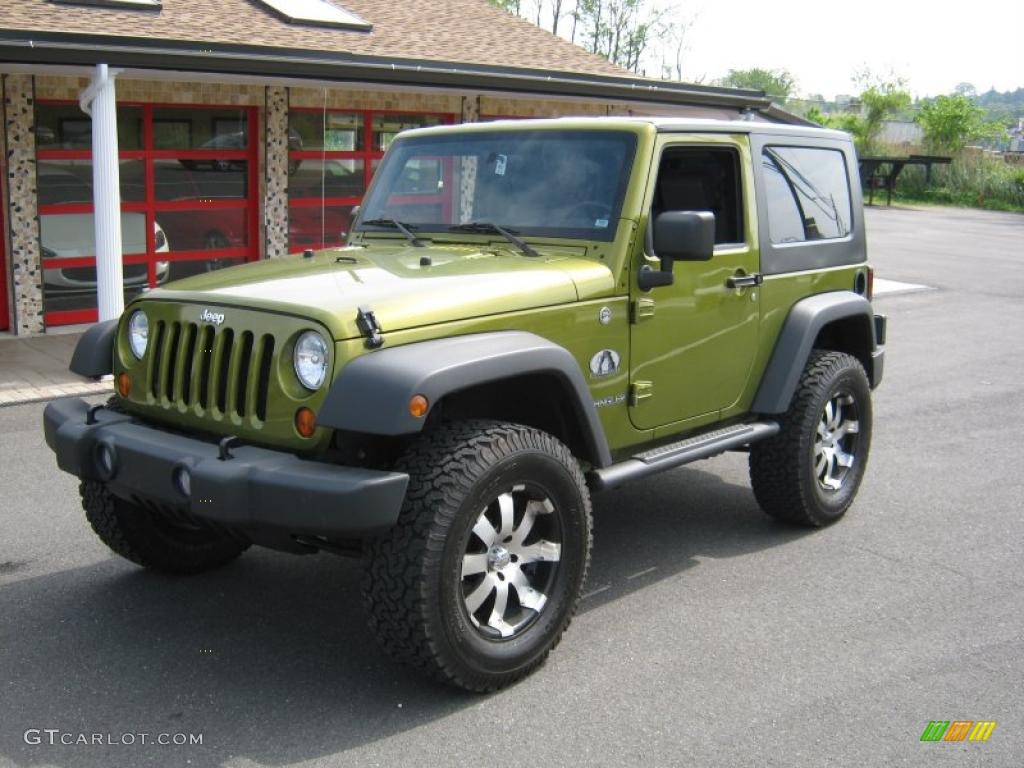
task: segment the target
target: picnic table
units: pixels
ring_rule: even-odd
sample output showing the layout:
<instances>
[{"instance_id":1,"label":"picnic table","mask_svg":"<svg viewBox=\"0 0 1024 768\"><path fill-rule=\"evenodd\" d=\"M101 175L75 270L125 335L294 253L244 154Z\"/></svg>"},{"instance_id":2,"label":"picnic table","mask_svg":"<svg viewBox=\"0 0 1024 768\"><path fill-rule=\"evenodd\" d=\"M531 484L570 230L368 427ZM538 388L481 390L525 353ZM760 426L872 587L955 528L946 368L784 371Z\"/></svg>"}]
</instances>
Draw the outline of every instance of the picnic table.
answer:
<instances>
[{"instance_id":1,"label":"picnic table","mask_svg":"<svg viewBox=\"0 0 1024 768\"><path fill-rule=\"evenodd\" d=\"M951 164L951 157L913 154L907 156L894 157L876 156L866 156L859 159L860 172L862 187L868 191L869 195L868 205L873 204L873 197L875 189L885 189L887 193L886 206L891 205L891 198L896 185L896 181L903 169L909 165L923 165L926 170L926 182L930 183L933 164L946 165Z\"/></svg>"}]
</instances>

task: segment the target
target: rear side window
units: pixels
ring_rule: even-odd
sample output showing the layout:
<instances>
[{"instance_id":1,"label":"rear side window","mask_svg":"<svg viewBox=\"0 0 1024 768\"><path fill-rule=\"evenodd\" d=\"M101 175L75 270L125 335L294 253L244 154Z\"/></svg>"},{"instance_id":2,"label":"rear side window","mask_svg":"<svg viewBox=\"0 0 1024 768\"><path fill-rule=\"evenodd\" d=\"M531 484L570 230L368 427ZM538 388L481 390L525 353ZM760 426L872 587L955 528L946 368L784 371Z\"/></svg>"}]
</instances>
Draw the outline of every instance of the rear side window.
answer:
<instances>
[{"instance_id":1,"label":"rear side window","mask_svg":"<svg viewBox=\"0 0 1024 768\"><path fill-rule=\"evenodd\" d=\"M841 151L829 149L796 147L769 146L763 149L762 162L770 240L773 245L842 238L850 234L852 215L850 188L845 159Z\"/></svg>"}]
</instances>

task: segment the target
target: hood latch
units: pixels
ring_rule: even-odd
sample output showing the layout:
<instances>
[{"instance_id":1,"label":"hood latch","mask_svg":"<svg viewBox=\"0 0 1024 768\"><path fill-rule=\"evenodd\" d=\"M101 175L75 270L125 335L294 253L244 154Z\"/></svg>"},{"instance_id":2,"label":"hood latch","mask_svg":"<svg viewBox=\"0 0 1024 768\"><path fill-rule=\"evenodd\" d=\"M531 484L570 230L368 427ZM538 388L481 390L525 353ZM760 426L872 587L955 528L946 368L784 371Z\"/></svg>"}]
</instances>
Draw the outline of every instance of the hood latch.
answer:
<instances>
[{"instance_id":1,"label":"hood latch","mask_svg":"<svg viewBox=\"0 0 1024 768\"><path fill-rule=\"evenodd\" d=\"M384 344L384 340L381 334L381 329L371 308L367 306L359 306L356 321L357 326L360 331L366 338L365 346L370 349L375 349L380 347Z\"/></svg>"}]
</instances>

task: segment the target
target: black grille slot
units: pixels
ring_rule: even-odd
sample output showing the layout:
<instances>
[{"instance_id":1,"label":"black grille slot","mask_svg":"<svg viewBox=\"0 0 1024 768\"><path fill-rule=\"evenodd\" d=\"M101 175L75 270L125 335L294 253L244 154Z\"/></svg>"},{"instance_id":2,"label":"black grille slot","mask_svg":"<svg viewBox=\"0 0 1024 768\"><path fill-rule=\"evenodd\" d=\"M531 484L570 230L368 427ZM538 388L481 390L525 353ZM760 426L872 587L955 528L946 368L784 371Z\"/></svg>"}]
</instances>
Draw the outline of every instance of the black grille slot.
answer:
<instances>
[{"instance_id":1,"label":"black grille slot","mask_svg":"<svg viewBox=\"0 0 1024 768\"><path fill-rule=\"evenodd\" d=\"M175 321L171 326L168 341L167 348L164 353L166 361L166 376L163 386L167 399L173 403L176 395L175 376L177 370L178 350L181 333L181 324Z\"/></svg>"},{"instance_id":2,"label":"black grille slot","mask_svg":"<svg viewBox=\"0 0 1024 768\"><path fill-rule=\"evenodd\" d=\"M235 411L239 417L244 417L246 413L247 399L246 395L249 385L249 380L251 365L251 359L253 351L253 333L246 331L241 334L239 355L240 359L238 371L236 376Z\"/></svg>"},{"instance_id":3,"label":"black grille slot","mask_svg":"<svg viewBox=\"0 0 1024 768\"><path fill-rule=\"evenodd\" d=\"M162 320L157 322L154 331L152 342L152 354L150 358L150 368L149 372L150 392L154 398L159 398L161 394L161 387L160 376L163 348L163 343L165 331L165 324Z\"/></svg>"},{"instance_id":4,"label":"black grille slot","mask_svg":"<svg viewBox=\"0 0 1024 768\"><path fill-rule=\"evenodd\" d=\"M190 406L195 395L193 391L192 382L198 334L198 327L194 324L188 324L185 331L184 352L182 368L182 402Z\"/></svg>"},{"instance_id":5,"label":"black grille slot","mask_svg":"<svg viewBox=\"0 0 1024 768\"><path fill-rule=\"evenodd\" d=\"M255 411L257 418L261 421L266 421L269 383L274 351L274 338L270 335L264 335L262 339L258 370L258 385Z\"/></svg>"},{"instance_id":6,"label":"black grille slot","mask_svg":"<svg viewBox=\"0 0 1024 768\"><path fill-rule=\"evenodd\" d=\"M235 335L231 329L226 329L219 334L219 353L215 351L214 368L216 400L217 410L222 413L227 412L227 398L229 381L231 354Z\"/></svg>"},{"instance_id":7,"label":"black grille slot","mask_svg":"<svg viewBox=\"0 0 1024 768\"><path fill-rule=\"evenodd\" d=\"M199 363L199 404L205 411L209 406L210 374L213 354L214 330L212 326L204 326L200 332L198 345Z\"/></svg>"}]
</instances>

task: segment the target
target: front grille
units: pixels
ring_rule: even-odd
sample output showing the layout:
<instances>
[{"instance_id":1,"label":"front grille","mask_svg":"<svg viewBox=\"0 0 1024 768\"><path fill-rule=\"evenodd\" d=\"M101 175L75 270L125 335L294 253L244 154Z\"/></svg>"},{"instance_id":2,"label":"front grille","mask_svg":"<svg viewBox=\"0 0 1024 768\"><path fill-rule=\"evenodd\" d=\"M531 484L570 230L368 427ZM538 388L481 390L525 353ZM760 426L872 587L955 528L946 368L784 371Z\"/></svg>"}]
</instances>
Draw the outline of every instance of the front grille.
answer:
<instances>
[{"instance_id":1,"label":"front grille","mask_svg":"<svg viewBox=\"0 0 1024 768\"><path fill-rule=\"evenodd\" d=\"M237 331L229 327L220 328L188 322L157 320L152 332L153 346L147 373L150 395L164 407L174 405L186 409L190 408L202 415L211 414L216 418L233 415L245 420L254 419L259 422L266 421L269 383L275 346L274 336L270 334L256 334L249 330Z\"/></svg>"}]
</instances>

